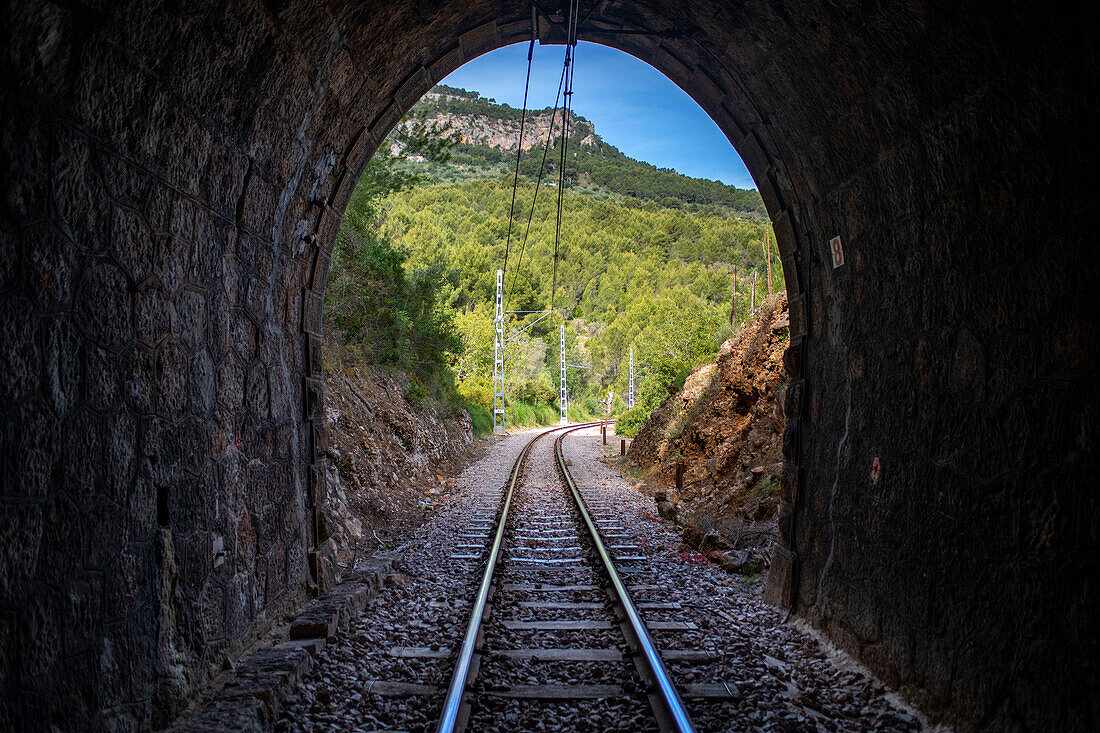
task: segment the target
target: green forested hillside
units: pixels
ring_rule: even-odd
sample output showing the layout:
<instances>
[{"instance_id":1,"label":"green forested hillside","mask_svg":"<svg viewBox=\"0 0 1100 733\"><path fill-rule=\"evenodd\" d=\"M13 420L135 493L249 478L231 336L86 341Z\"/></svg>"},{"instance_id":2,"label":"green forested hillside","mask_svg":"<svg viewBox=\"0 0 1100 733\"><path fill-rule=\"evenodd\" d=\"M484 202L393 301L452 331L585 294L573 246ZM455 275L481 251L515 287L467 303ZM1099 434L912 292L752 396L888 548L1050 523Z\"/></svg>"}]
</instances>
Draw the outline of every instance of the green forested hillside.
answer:
<instances>
[{"instance_id":1,"label":"green forested hillside","mask_svg":"<svg viewBox=\"0 0 1100 733\"><path fill-rule=\"evenodd\" d=\"M600 138L591 122L580 116L572 115L565 176L569 185L601 190L617 195L659 201L666 206L703 205L720 207L736 213L762 215L766 212L758 191L741 189L712 180L693 178L628 157L616 147ZM409 162L409 170L426 173L435 182L451 182L473 178L492 178L515 171L515 151L466 142L454 146L452 156L446 165L434 165L421 161ZM518 124L522 110L487 100L473 92L438 86L435 91L453 95L427 98L415 105L410 115L431 120L448 114L464 120L476 120L483 125ZM521 161L519 173L533 182L537 179L543 158L542 146L545 141L540 139L537 146L526 152ZM545 180L557 180L561 140L556 136L546 158ZM528 111L528 119L550 116L554 111L549 109Z\"/></svg>"},{"instance_id":2,"label":"green forested hillside","mask_svg":"<svg viewBox=\"0 0 1100 733\"><path fill-rule=\"evenodd\" d=\"M496 269L506 269L505 309L532 312L508 315L506 333L516 335L506 349L506 389L510 424L556 419L559 366L559 328L565 324L571 417L593 416L610 391L617 411L626 407L628 349L635 347L637 408L625 416L623 428L639 421L696 366L713 360L721 343L752 308L752 279L756 278L755 303L767 294L764 244L768 221L757 212L758 194L657 169L630 159L600 140L567 159L555 282L555 225L557 209L556 175L547 171L532 215L537 169L519 179L510 248L508 219L514 179L504 164L515 152L479 153L469 145L454 144L454 118L436 122L422 110L392 134L394 142L372 160L351 201L340 232L326 294L326 341L335 341L338 355L405 369L417 377L417 400L429 393L469 409L480 429L486 429L492 400L493 308ZM465 104L506 117L510 113L474 95L448 103ZM783 288L782 274L772 245L772 289ZM542 160L529 152L525 160Z\"/></svg>"},{"instance_id":3,"label":"green forested hillside","mask_svg":"<svg viewBox=\"0 0 1100 733\"><path fill-rule=\"evenodd\" d=\"M625 399L627 349L635 344L637 364L672 364L674 376L712 357L729 332L735 272L741 280L738 323L748 314L751 271L758 270L757 301L766 293L763 241L765 224L760 221L688 212L633 200L614 202L568 191L564 197L555 307L560 314L542 321L526 332L523 341L548 341L548 347L509 346L509 382L515 387L542 382L552 400L557 379L557 327L564 321L569 324L569 339L576 339L577 356L567 361L591 366L572 377L571 394L598 397L609 388ZM498 180L424 186L391 197L383 203L388 214L383 230L396 246L409 253L409 268L444 273L440 279L441 302L486 323L490 322L496 269L504 267L511 181ZM527 219L517 214L505 285L505 305L508 310L547 311L553 289L555 192L541 192L526 248L521 244ZM468 356L463 378L467 392L483 399L491 390L491 337L469 345L480 354ZM537 319L538 314L512 316L512 332ZM528 205L535 188L529 184L519 188L518 200ZM773 266L773 288L783 287L779 268Z\"/></svg>"}]
</instances>

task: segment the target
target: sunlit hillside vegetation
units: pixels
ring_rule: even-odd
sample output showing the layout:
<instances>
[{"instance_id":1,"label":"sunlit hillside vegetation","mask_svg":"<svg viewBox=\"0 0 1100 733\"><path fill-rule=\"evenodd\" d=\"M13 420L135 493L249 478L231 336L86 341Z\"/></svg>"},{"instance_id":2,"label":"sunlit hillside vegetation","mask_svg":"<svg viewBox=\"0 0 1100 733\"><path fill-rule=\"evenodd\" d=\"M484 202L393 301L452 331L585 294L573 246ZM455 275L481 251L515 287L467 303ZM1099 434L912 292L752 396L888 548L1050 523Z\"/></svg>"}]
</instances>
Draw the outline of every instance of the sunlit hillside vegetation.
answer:
<instances>
[{"instance_id":1,"label":"sunlit hillside vegetation","mask_svg":"<svg viewBox=\"0 0 1100 733\"><path fill-rule=\"evenodd\" d=\"M753 216L766 215L762 200L757 191L728 185L712 180L693 178L631 158L600 137L592 123L581 116L571 115L570 140L565 168L567 185L580 190L658 202L669 208L685 208L695 211L713 209ZM414 106L410 117L428 120L458 119L457 133L475 126L512 130L518 127L521 110L483 98L475 93L441 86ZM417 157L404 164L409 171L425 174L433 182L458 182L474 179L493 178L515 172L515 151L464 140L452 147L450 159L443 164ZM560 134L561 114L559 110L551 146L547 154L543 154L543 138L520 159L519 174L534 184L542 168L545 181L556 180L562 145ZM555 110L548 109L527 112L528 122L543 121L548 129ZM528 127L528 141L533 139Z\"/></svg>"},{"instance_id":2,"label":"sunlit hillside vegetation","mask_svg":"<svg viewBox=\"0 0 1100 733\"><path fill-rule=\"evenodd\" d=\"M554 260L557 189L544 183L531 216L534 181L521 175L508 246L513 177L486 166L480 170L491 178L460 176L453 182L439 172L457 166L472 171L460 145L434 146L425 156L410 156L434 136L454 135L454 130L416 117L419 128L404 137L400 157L376 156L350 204L340 234L326 301L327 338L338 341L340 355L412 371L425 392L469 410L479 430L487 428L492 397L492 309L496 270L506 267L505 308L516 311L546 311L554 294L554 315L536 322L540 313L509 315L507 333L522 332L506 349L506 389L511 425L556 420L560 324L566 323L567 356L571 417L579 420L602 412L610 390L615 411L625 409L628 349L635 348L637 408L625 417L624 428L640 420L697 365L713 360L721 343L749 313L754 274L756 303L767 294L764 244L767 221L753 210L735 211L727 194L725 203L686 203L681 197L635 198L602 186L568 184L564 193L555 290ZM583 160L580 155L567 164L567 181L592 180L589 172L570 166ZM655 169L631 168L640 188L646 188ZM772 244L772 289L784 287ZM745 195L751 205L759 194L722 186ZM673 173L678 186L689 178Z\"/></svg>"}]
</instances>

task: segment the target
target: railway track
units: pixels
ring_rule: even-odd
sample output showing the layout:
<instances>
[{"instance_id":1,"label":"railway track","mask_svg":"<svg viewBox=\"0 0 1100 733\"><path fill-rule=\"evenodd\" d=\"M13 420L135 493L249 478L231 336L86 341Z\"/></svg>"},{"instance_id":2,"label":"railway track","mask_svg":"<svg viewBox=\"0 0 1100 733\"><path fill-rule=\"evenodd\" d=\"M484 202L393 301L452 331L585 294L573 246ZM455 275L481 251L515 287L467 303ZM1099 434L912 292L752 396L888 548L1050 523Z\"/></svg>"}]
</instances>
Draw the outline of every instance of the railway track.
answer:
<instances>
[{"instance_id":1,"label":"railway track","mask_svg":"<svg viewBox=\"0 0 1100 733\"><path fill-rule=\"evenodd\" d=\"M690 717L642 615L647 610L662 610L670 604L634 603L627 577L636 575L645 559L609 506L584 491L572 477L562 446L568 434L593 426L588 424L544 433L531 440L513 465L501 502L487 555L455 553L455 559L484 561L485 566L436 731L509 729L511 721L526 726L536 717L546 730L624 730L695 731ZM726 686L691 685L689 691L698 696L732 698L733 692ZM661 631L687 630L691 624L665 621L654 623ZM487 525L479 522L468 539L476 539ZM544 455L554 434L552 463ZM690 650L676 650L675 659L690 657Z\"/></svg>"},{"instance_id":2,"label":"railway track","mask_svg":"<svg viewBox=\"0 0 1100 733\"><path fill-rule=\"evenodd\" d=\"M678 547L678 534L654 518L652 500L628 488L613 468L603 463L595 431L556 440L565 430L543 437L509 436L459 477L455 494L398 549L385 590L343 633L312 647L318 664L282 702L277 733L312 733L323 730L404 731L411 733L465 729L481 733L543 731L649 731L678 730L662 701L660 685L646 666L654 656L666 667L681 702L699 731L788 730L841 730L910 733L920 727L912 715L896 708L874 681L853 670L838 668L816 641L793 628L751 594L745 584ZM640 649L632 615L653 644L652 654ZM613 562L614 575L604 567L603 555Z\"/></svg>"}]
</instances>

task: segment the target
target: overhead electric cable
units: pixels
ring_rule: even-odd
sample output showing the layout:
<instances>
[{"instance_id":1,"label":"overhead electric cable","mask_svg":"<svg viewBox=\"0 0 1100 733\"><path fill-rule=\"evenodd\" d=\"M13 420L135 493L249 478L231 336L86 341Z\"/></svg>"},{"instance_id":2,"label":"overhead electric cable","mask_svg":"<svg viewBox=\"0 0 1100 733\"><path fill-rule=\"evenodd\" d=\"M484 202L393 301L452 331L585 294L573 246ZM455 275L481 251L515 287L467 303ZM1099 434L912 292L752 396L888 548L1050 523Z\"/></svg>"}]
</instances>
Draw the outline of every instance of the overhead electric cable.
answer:
<instances>
[{"instance_id":1,"label":"overhead electric cable","mask_svg":"<svg viewBox=\"0 0 1100 733\"><path fill-rule=\"evenodd\" d=\"M503 271L503 275L506 279L513 223L516 197L518 186L518 178L523 147L525 120L529 89L535 40L534 29L532 27L532 36L527 57L528 60L519 134L513 189L510 207Z\"/></svg>"},{"instance_id":2,"label":"overhead electric cable","mask_svg":"<svg viewBox=\"0 0 1100 733\"><path fill-rule=\"evenodd\" d=\"M555 305L563 206L567 153L572 96L572 82L575 65L574 45L575 41L575 23L578 0L571 0L567 29L566 53L564 62L565 88L563 103L563 116L561 145L558 175L557 208L556 214L552 290L549 309L553 312Z\"/></svg>"},{"instance_id":3,"label":"overhead electric cable","mask_svg":"<svg viewBox=\"0 0 1100 733\"><path fill-rule=\"evenodd\" d=\"M552 139L554 125L557 115L558 98L560 98L565 79L565 68L564 66L554 102L554 106L549 130L544 148L542 161L537 179L530 212L526 226L518 263L516 267L517 273L513 277L513 281L508 294L508 300L510 301L516 282L529 236L530 229L545 168L549 145Z\"/></svg>"}]
</instances>

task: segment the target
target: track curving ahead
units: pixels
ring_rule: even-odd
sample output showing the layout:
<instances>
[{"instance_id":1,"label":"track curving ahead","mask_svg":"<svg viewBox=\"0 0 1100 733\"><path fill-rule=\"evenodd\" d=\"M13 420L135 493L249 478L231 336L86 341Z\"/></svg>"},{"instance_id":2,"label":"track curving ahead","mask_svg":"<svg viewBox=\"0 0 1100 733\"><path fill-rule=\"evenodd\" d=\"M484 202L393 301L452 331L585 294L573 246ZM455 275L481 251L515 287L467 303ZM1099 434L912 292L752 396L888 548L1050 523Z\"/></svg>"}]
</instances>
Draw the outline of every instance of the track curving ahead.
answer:
<instances>
[{"instance_id":1,"label":"track curving ahead","mask_svg":"<svg viewBox=\"0 0 1100 733\"><path fill-rule=\"evenodd\" d=\"M494 585L494 577L504 546L505 533L524 463L536 441L552 433L558 433L554 451L561 476L572 497L610 582L609 591L618 609L621 629L629 647L638 673L647 684L647 695L659 730L693 733L695 729L678 693L667 672L637 608L631 599L600 536L599 531L588 510L581 492L570 473L562 451L562 442L568 433L601 424L587 423L550 429L532 438L523 449L511 469L492 544L448 689L436 733L451 733L464 730L470 714L470 699L468 694L480 666L479 646L486 614Z\"/></svg>"},{"instance_id":2,"label":"track curving ahead","mask_svg":"<svg viewBox=\"0 0 1100 733\"><path fill-rule=\"evenodd\" d=\"M571 474L563 454L562 445L564 438L571 430L560 434L555 443L555 454L559 468L574 500L611 583L611 590L624 619L623 630L629 644L635 652L634 659L640 675L655 689L648 695L662 731L675 731L682 733L694 732L694 727L679 695L660 657L638 610L632 601L583 499L582 495Z\"/></svg>"}]
</instances>

